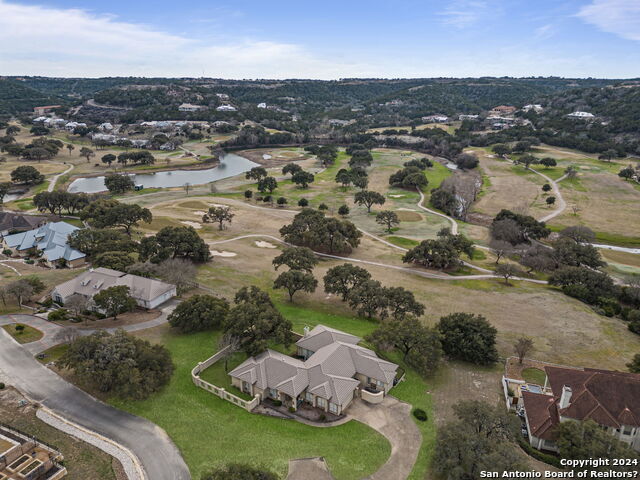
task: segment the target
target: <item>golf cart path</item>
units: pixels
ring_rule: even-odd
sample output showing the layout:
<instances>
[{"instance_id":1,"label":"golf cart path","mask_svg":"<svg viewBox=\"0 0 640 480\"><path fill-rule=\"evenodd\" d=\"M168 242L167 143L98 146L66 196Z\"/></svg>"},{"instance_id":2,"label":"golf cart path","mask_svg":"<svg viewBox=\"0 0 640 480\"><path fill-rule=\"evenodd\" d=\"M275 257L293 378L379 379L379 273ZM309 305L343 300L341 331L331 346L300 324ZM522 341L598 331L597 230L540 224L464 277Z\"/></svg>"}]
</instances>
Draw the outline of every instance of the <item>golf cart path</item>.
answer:
<instances>
[{"instance_id":1,"label":"golf cart path","mask_svg":"<svg viewBox=\"0 0 640 480\"><path fill-rule=\"evenodd\" d=\"M329 254L314 252L317 255L324 258L329 258L341 260L349 262L358 263L393 269L432 279L449 280L458 280L481 279L497 278L494 274L465 275L455 276L444 274L440 274L404 267L377 262L359 259ZM225 244L248 238L266 238L278 243L289 246L294 246L276 237L268 234L247 234L227 239L213 242L209 242L209 245ZM547 284L546 281L534 279L518 277L511 277L514 280L526 281L541 284Z\"/></svg>"}]
</instances>

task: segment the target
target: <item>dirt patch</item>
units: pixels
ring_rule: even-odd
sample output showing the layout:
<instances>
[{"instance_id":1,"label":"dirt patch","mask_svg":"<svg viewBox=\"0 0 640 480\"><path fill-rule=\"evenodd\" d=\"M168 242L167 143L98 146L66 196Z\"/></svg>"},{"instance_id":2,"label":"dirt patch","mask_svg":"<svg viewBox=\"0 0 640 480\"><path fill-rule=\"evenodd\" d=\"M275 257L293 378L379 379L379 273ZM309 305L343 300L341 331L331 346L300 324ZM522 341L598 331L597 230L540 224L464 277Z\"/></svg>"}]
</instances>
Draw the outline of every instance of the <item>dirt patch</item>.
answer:
<instances>
[{"instance_id":1,"label":"dirt patch","mask_svg":"<svg viewBox=\"0 0 640 480\"><path fill-rule=\"evenodd\" d=\"M190 200L192 201L187 201L179 203L177 206L184 208L196 209L200 209L207 208L208 204L202 201L196 201Z\"/></svg>"},{"instance_id":2,"label":"dirt patch","mask_svg":"<svg viewBox=\"0 0 640 480\"><path fill-rule=\"evenodd\" d=\"M419 213L411 211L400 209L396 212L398 217L401 222L415 222L423 220L423 217Z\"/></svg>"}]
</instances>

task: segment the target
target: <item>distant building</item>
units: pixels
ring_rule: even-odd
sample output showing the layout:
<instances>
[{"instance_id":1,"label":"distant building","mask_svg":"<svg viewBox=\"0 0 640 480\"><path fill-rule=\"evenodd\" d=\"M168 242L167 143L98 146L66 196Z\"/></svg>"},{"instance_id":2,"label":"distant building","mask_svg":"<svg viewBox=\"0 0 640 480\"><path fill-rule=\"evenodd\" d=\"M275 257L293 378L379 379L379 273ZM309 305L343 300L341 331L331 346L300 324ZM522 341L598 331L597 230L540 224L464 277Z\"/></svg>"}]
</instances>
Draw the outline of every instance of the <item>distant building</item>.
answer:
<instances>
[{"instance_id":1,"label":"distant building","mask_svg":"<svg viewBox=\"0 0 640 480\"><path fill-rule=\"evenodd\" d=\"M592 113L581 111L576 111L567 115L567 117L577 119L592 119L595 117Z\"/></svg>"},{"instance_id":2,"label":"distant building","mask_svg":"<svg viewBox=\"0 0 640 480\"><path fill-rule=\"evenodd\" d=\"M45 115L50 112L57 108L61 108L61 105L50 105L48 106L42 106L34 107L33 114L39 116Z\"/></svg>"},{"instance_id":3,"label":"distant building","mask_svg":"<svg viewBox=\"0 0 640 480\"><path fill-rule=\"evenodd\" d=\"M421 120L426 123L445 123L449 121L449 117L448 117L444 115L440 115L436 114L437 115L431 115L422 117Z\"/></svg>"},{"instance_id":4,"label":"distant building","mask_svg":"<svg viewBox=\"0 0 640 480\"><path fill-rule=\"evenodd\" d=\"M227 100L229 99L229 95L222 93L216 93L215 95L221 100Z\"/></svg>"},{"instance_id":5,"label":"distant building","mask_svg":"<svg viewBox=\"0 0 640 480\"><path fill-rule=\"evenodd\" d=\"M182 103L178 108L179 111L186 112L193 112L201 110L205 108L205 107L188 103Z\"/></svg>"},{"instance_id":6,"label":"distant building","mask_svg":"<svg viewBox=\"0 0 640 480\"><path fill-rule=\"evenodd\" d=\"M86 129L87 125L86 123L72 121L65 124L64 128L68 131L73 131L77 128L78 128L82 127Z\"/></svg>"},{"instance_id":7,"label":"distant building","mask_svg":"<svg viewBox=\"0 0 640 480\"><path fill-rule=\"evenodd\" d=\"M258 104L257 103L257 108L265 109L267 108L267 104L263 102Z\"/></svg>"},{"instance_id":8,"label":"distant building","mask_svg":"<svg viewBox=\"0 0 640 480\"><path fill-rule=\"evenodd\" d=\"M479 116L480 115L474 114L461 114L457 117L460 121L469 120L478 120Z\"/></svg>"},{"instance_id":9,"label":"distant building","mask_svg":"<svg viewBox=\"0 0 640 480\"><path fill-rule=\"evenodd\" d=\"M10 233L16 233L37 228L47 223L47 217L22 214L11 212L0 212L0 236L4 236Z\"/></svg>"},{"instance_id":10,"label":"distant building","mask_svg":"<svg viewBox=\"0 0 640 480\"><path fill-rule=\"evenodd\" d=\"M114 129L113 125L111 123L107 122L100 124L98 127L99 130L104 131L110 131Z\"/></svg>"},{"instance_id":11,"label":"distant building","mask_svg":"<svg viewBox=\"0 0 640 480\"><path fill-rule=\"evenodd\" d=\"M53 301L63 305L72 295L81 295L90 298L104 289L115 286L128 286L132 297L140 307L149 309L157 307L172 298L176 295L176 286L162 281L130 274L106 268L91 269L74 278L55 287L51 294Z\"/></svg>"},{"instance_id":12,"label":"distant building","mask_svg":"<svg viewBox=\"0 0 640 480\"><path fill-rule=\"evenodd\" d=\"M233 112L237 110L234 106L230 105L226 104L228 105L221 105L216 108L217 111L222 111Z\"/></svg>"},{"instance_id":13,"label":"distant building","mask_svg":"<svg viewBox=\"0 0 640 480\"><path fill-rule=\"evenodd\" d=\"M75 231L79 230L79 228L65 222L55 222L47 223L38 228L15 234L3 237L2 243L4 249L10 249L16 254L22 257L31 256L40 256L48 266L53 267L60 261L64 261L68 266L73 267L82 265L86 262L84 253L69 246L68 241L69 235Z\"/></svg>"},{"instance_id":14,"label":"distant building","mask_svg":"<svg viewBox=\"0 0 640 480\"><path fill-rule=\"evenodd\" d=\"M512 114L516 112L517 108L513 106L502 105L494 107L491 111L491 113L498 114Z\"/></svg>"},{"instance_id":15,"label":"distant building","mask_svg":"<svg viewBox=\"0 0 640 480\"><path fill-rule=\"evenodd\" d=\"M523 106L522 111L524 112L528 112L532 110L538 113L543 111L543 107L539 104L530 104Z\"/></svg>"}]
</instances>

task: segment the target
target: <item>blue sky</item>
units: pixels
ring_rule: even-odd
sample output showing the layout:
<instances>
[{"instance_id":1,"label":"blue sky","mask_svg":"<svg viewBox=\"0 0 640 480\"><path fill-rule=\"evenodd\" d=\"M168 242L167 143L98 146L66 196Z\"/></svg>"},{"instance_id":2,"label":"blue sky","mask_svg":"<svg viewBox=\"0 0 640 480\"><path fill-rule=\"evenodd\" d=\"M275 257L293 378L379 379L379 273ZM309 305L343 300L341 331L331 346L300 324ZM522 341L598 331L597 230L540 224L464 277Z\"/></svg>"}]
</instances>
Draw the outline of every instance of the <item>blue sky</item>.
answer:
<instances>
[{"instance_id":1,"label":"blue sky","mask_svg":"<svg viewBox=\"0 0 640 480\"><path fill-rule=\"evenodd\" d=\"M348 77L506 76L554 75L572 77L630 78L640 76L640 0L450 0L434 1L326 0L322 2L298 1L230 1L192 0L187 2L134 0L113 0L108 2L63 0L0 0L0 75L101 76L205 76L231 78L313 78L330 79Z\"/></svg>"}]
</instances>

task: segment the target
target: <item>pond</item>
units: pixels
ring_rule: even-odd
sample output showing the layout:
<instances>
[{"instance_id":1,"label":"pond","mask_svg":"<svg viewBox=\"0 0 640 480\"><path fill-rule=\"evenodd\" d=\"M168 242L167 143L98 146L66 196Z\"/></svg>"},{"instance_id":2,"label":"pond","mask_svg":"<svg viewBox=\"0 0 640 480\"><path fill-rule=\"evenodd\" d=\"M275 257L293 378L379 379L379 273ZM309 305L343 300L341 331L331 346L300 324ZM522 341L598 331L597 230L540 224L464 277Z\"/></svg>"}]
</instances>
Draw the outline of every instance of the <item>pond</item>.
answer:
<instances>
[{"instance_id":1,"label":"pond","mask_svg":"<svg viewBox=\"0 0 640 480\"><path fill-rule=\"evenodd\" d=\"M175 170L151 173L131 174L136 185L141 185L145 188L164 188L184 186L187 182L192 185L200 185L227 178L243 173L258 165L244 157L231 153L226 153L220 159L220 165L209 169L195 170ZM75 179L69 186L68 191L74 193L80 192L93 193L105 191L104 176L84 177Z\"/></svg>"}]
</instances>

